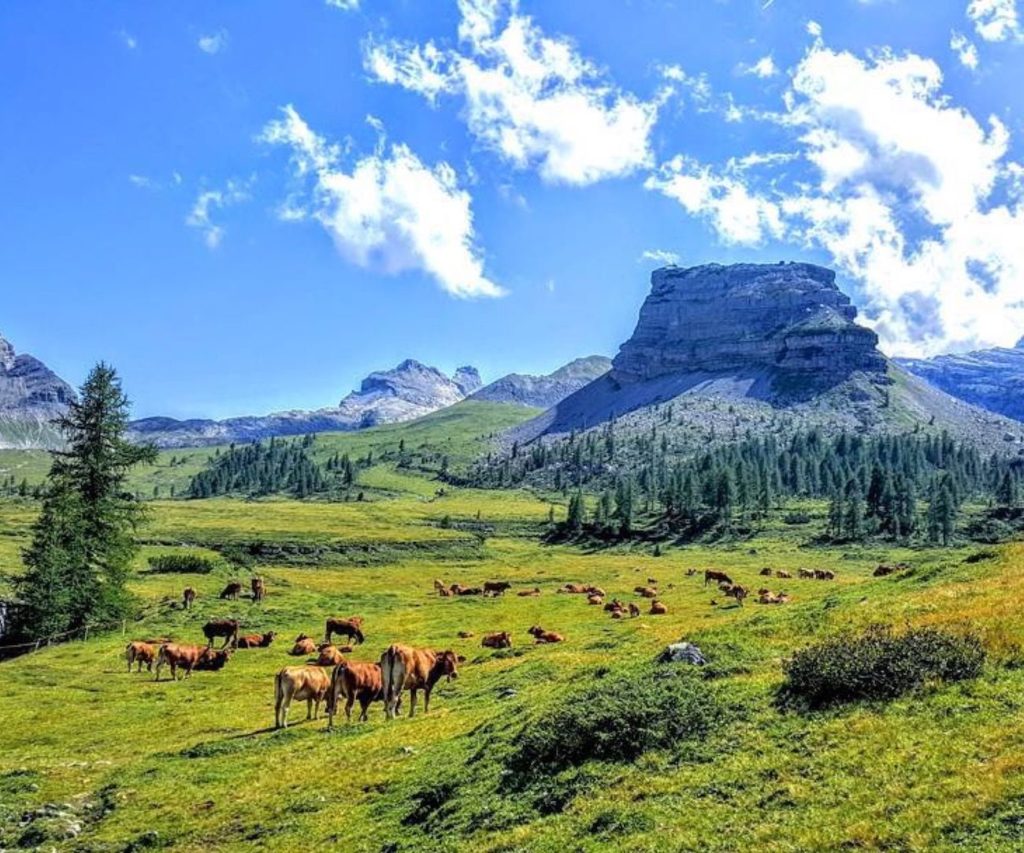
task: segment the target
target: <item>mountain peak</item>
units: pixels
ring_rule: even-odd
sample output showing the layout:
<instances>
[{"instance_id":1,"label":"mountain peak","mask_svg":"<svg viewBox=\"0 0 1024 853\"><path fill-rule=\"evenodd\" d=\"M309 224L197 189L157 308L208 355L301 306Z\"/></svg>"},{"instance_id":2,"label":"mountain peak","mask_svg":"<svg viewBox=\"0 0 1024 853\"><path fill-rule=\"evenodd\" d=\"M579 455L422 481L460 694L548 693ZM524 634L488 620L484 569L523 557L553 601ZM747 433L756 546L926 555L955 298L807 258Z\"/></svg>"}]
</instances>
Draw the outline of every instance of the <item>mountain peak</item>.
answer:
<instances>
[{"instance_id":1,"label":"mountain peak","mask_svg":"<svg viewBox=\"0 0 1024 853\"><path fill-rule=\"evenodd\" d=\"M1024 337L1023 337L1016 343L1015 348L1018 349L1024 349Z\"/></svg>"},{"instance_id":2,"label":"mountain peak","mask_svg":"<svg viewBox=\"0 0 1024 853\"><path fill-rule=\"evenodd\" d=\"M16 354L12 345L0 334L0 368L7 372L13 367Z\"/></svg>"},{"instance_id":3,"label":"mountain peak","mask_svg":"<svg viewBox=\"0 0 1024 853\"><path fill-rule=\"evenodd\" d=\"M60 436L49 422L66 411L68 404L76 397L73 388L37 359L30 355L17 353L9 341L0 336L0 446L35 447L54 447L60 444Z\"/></svg>"}]
</instances>

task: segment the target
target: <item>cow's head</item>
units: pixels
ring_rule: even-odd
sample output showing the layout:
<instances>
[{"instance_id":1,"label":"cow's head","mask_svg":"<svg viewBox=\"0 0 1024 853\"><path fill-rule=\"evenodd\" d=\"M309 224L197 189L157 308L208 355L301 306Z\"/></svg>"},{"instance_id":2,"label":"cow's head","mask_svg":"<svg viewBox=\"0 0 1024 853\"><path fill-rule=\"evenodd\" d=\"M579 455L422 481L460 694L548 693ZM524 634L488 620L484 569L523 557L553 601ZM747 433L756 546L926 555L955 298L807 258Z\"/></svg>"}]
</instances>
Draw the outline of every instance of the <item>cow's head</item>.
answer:
<instances>
[{"instance_id":1,"label":"cow's head","mask_svg":"<svg viewBox=\"0 0 1024 853\"><path fill-rule=\"evenodd\" d=\"M263 634L262 641L265 646L269 646L276 637L276 633L274 631L270 631Z\"/></svg>"},{"instance_id":2,"label":"cow's head","mask_svg":"<svg viewBox=\"0 0 1024 853\"><path fill-rule=\"evenodd\" d=\"M543 633L544 629L538 625L534 625L526 632L530 635L537 636Z\"/></svg>"},{"instance_id":3,"label":"cow's head","mask_svg":"<svg viewBox=\"0 0 1024 853\"><path fill-rule=\"evenodd\" d=\"M358 626L353 626L354 630L354 638L358 644L362 644L364 641L364 636L361 630Z\"/></svg>"},{"instance_id":4,"label":"cow's head","mask_svg":"<svg viewBox=\"0 0 1024 853\"><path fill-rule=\"evenodd\" d=\"M437 664L441 669L442 674L446 676L447 680L450 681L458 677L457 666L458 662L458 658L455 652L450 650L446 650L438 654Z\"/></svg>"}]
</instances>

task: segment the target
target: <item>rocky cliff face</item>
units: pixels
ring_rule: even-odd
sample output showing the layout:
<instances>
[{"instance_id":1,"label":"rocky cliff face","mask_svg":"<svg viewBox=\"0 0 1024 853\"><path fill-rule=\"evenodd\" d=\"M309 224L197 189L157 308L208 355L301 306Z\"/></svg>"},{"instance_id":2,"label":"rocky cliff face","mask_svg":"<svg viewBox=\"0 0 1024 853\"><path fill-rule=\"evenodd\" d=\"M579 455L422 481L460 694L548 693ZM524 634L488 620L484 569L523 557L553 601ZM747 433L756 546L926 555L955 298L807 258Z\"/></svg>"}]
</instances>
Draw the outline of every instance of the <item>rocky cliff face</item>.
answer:
<instances>
[{"instance_id":1,"label":"rocky cliff face","mask_svg":"<svg viewBox=\"0 0 1024 853\"><path fill-rule=\"evenodd\" d=\"M377 425L411 420L458 402L480 387L482 383L475 367L460 367L451 379L437 369L409 359L390 370L373 372L362 381L359 389L344 397L337 406L313 411L289 411L262 416L240 417L219 421L202 419L178 420L167 418L149 418L132 422L129 433L136 440L147 441L162 447L180 447L251 441L272 436L295 435L317 432L355 430Z\"/></svg>"},{"instance_id":2,"label":"rocky cliff face","mask_svg":"<svg viewBox=\"0 0 1024 853\"><path fill-rule=\"evenodd\" d=\"M554 405L607 372L611 367L611 360L604 356L591 356L574 360L548 375L537 376L513 373L505 376L486 386L472 396L477 399L546 409Z\"/></svg>"},{"instance_id":3,"label":"rocky cliff face","mask_svg":"<svg viewBox=\"0 0 1024 853\"><path fill-rule=\"evenodd\" d=\"M60 443L59 435L49 422L66 411L68 404L76 397L73 388L37 359L30 355L17 353L9 342L0 335L0 448L50 448Z\"/></svg>"},{"instance_id":4,"label":"rocky cliff face","mask_svg":"<svg viewBox=\"0 0 1024 853\"><path fill-rule=\"evenodd\" d=\"M901 366L955 397L997 413L1019 420L1024 421L1024 337L1012 348L996 348L963 354L942 355L929 359L893 359Z\"/></svg>"},{"instance_id":5,"label":"rocky cliff face","mask_svg":"<svg viewBox=\"0 0 1024 853\"><path fill-rule=\"evenodd\" d=\"M636 330L613 361L613 376L620 382L647 380L676 373L724 373L770 371L787 386L797 382L819 386L841 381L856 371L884 373L886 361L877 350L877 335L855 323L856 310L836 285L834 271L808 264L784 263L775 265L742 264L726 266L716 264L687 268L669 267L653 271L651 292L642 306Z\"/></svg>"}]
</instances>

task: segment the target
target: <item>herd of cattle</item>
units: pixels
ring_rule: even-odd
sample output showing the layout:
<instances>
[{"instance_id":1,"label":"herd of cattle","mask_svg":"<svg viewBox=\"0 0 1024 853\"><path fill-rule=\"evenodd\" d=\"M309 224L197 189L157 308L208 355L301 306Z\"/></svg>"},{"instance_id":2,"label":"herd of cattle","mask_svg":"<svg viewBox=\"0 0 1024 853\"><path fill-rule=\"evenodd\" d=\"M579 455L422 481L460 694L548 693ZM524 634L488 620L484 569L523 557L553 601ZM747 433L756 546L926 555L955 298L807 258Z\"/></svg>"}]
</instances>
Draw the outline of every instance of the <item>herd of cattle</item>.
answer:
<instances>
[{"instance_id":1,"label":"herd of cattle","mask_svg":"<svg viewBox=\"0 0 1024 853\"><path fill-rule=\"evenodd\" d=\"M275 676L275 727L287 727L288 710L293 701L307 701L307 719L318 719L321 702L325 705L330 727L343 699L347 721L357 700L360 706L359 720L366 720L369 707L375 700L384 703L387 720L398 716L404 691L410 692L410 716L414 716L418 694L422 691L424 712L428 711L432 690L442 677L450 681L458 677L457 666L466 659L451 650L438 651L399 644L389 646L377 663L359 663L344 657L365 641L362 616L330 617L325 621L324 638L320 644L307 634L299 634L288 654L298 657L317 657L303 665L283 667ZM156 668L155 679L160 681L163 668L168 666L172 680L177 680L179 668L187 679L193 671L217 671L224 667L236 649L268 648L276 638L275 632L240 635L241 625L237 619L211 619L202 628L207 645L182 644L163 638L129 642L125 650L128 671ZM606 591L595 585L567 583L557 589L556 593L585 595L588 605L599 606L614 619L637 618L642 614L637 603L606 599ZM466 587L434 579L434 589L440 597L480 595L498 597L513 588L508 581L486 581L482 587ZM703 572L704 587L714 581L722 594L742 606L750 591L724 572L706 568ZM647 583L634 586L636 596L650 601L649 616L667 615L667 606L659 600L658 580L648 577ZM538 644L564 643L564 635L533 624L526 633ZM507 649L514 643L510 631L486 633L480 641L484 648ZM758 589L759 604L784 604L791 600L788 592ZM798 569L798 579L835 580L835 574L827 569ZM255 576L250 583L254 603L266 598L265 580ZM241 582L232 581L221 592L220 599L238 599L243 589ZM764 568L758 573L764 578L793 579L789 571ZM192 609L198 593L190 586L183 591L183 608ZM539 586L516 592L521 598L541 595ZM898 567L879 566L874 576L888 575ZM338 647L333 641L335 636L346 638L348 644ZM687 577L701 576L698 569L687 569ZM473 632L459 631L460 639L473 638ZM216 639L223 639L223 644L214 650Z\"/></svg>"}]
</instances>

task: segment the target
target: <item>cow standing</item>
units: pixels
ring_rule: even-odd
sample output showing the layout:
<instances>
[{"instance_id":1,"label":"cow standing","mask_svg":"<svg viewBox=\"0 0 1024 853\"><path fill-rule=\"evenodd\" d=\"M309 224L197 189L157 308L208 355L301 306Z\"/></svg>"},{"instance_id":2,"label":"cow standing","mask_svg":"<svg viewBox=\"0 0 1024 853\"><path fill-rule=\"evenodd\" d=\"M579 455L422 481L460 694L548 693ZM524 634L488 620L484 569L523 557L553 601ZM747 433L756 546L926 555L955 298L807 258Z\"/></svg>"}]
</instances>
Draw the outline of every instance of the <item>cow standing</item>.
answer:
<instances>
[{"instance_id":1,"label":"cow standing","mask_svg":"<svg viewBox=\"0 0 1024 853\"><path fill-rule=\"evenodd\" d=\"M218 620L210 620L204 625L202 630L208 641L208 647L212 647L214 638L219 637L224 637L224 643L221 648L226 648L229 644L237 645L239 632L239 621L231 619L222 619Z\"/></svg>"},{"instance_id":2,"label":"cow standing","mask_svg":"<svg viewBox=\"0 0 1024 853\"><path fill-rule=\"evenodd\" d=\"M258 576L256 576L251 579L251 587L253 602L256 603L262 602L265 598L266 594L266 587L264 579Z\"/></svg>"},{"instance_id":3,"label":"cow standing","mask_svg":"<svg viewBox=\"0 0 1024 853\"><path fill-rule=\"evenodd\" d=\"M320 702L326 698L331 686L331 678L323 668L313 666L295 666L282 668L275 677L275 728L287 728L287 718L291 702L295 700L305 700L307 704L307 719L318 719Z\"/></svg>"},{"instance_id":4,"label":"cow standing","mask_svg":"<svg viewBox=\"0 0 1024 853\"><path fill-rule=\"evenodd\" d=\"M359 644L364 643L364 636L361 627L363 621L361 617L351 617L347 619L334 617L326 619L324 643L330 644L334 633L347 637L350 640L354 639Z\"/></svg>"},{"instance_id":5,"label":"cow standing","mask_svg":"<svg viewBox=\"0 0 1024 853\"><path fill-rule=\"evenodd\" d=\"M707 586L708 583L713 580L719 583L726 583L731 585L733 582L731 578L724 572L709 569L704 572L704 586Z\"/></svg>"},{"instance_id":6,"label":"cow standing","mask_svg":"<svg viewBox=\"0 0 1024 853\"><path fill-rule=\"evenodd\" d=\"M232 581L227 584L218 597L223 600L231 599L232 600L237 600L241 594L242 590L242 584L238 581Z\"/></svg>"},{"instance_id":7,"label":"cow standing","mask_svg":"<svg viewBox=\"0 0 1024 853\"><path fill-rule=\"evenodd\" d=\"M181 644L167 643L161 646L157 658L155 680L159 681L161 677L161 671L164 665L169 665L171 673L172 680L177 680L177 669L182 667L185 671L184 678L190 677L193 669L217 671L225 665L231 654L231 649L214 650L209 647Z\"/></svg>"},{"instance_id":8,"label":"cow standing","mask_svg":"<svg viewBox=\"0 0 1024 853\"><path fill-rule=\"evenodd\" d=\"M186 587L183 591L183 609L191 611L197 594L196 591L193 587Z\"/></svg>"},{"instance_id":9,"label":"cow standing","mask_svg":"<svg viewBox=\"0 0 1024 853\"><path fill-rule=\"evenodd\" d=\"M397 715L403 690L410 690L411 696L409 717L413 716L415 712L417 691L422 690L424 694L424 713L428 712L431 693L438 680L443 676L449 681L458 677L457 668L458 659L454 651L448 650L439 653L428 649L416 649L405 645L393 644L383 654L380 661L387 718L394 719Z\"/></svg>"},{"instance_id":10,"label":"cow standing","mask_svg":"<svg viewBox=\"0 0 1024 853\"><path fill-rule=\"evenodd\" d=\"M333 728L334 717L337 712L339 699L345 697L345 712L347 721L351 723L351 710L354 702L358 700L360 704L359 721L367 721L368 706L374 701L384 701L381 665L377 663L359 663L345 662L335 667L332 674L332 682L327 702L328 728Z\"/></svg>"},{"instance_id":11,"label":"cow standing","mask_svg":"<svg viewBox=\"0 0 1024 853\"><path fill-rule=\"evenodd\" d=\"M139 641L135 641L128 644L125 649L128 672L131 672L132 666L137 662L138 666L136 671L141 672L143 663L147 664L148 671L152 672L153 665L156 659L156 650L151 644Z\"/></svg>"}]
</instances>

